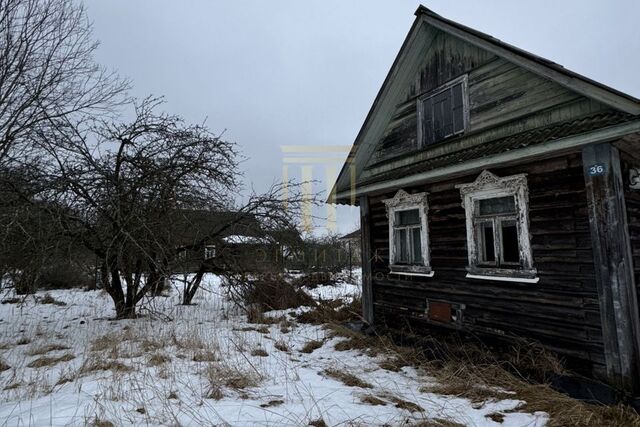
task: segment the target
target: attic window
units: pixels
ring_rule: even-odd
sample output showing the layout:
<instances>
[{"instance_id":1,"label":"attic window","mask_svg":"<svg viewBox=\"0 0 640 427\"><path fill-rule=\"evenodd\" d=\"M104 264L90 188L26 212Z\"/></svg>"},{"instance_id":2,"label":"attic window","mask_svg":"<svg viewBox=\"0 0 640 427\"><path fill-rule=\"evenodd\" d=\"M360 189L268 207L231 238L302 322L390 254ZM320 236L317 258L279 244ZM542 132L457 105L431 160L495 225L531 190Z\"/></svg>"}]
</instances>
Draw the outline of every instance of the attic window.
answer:
<instances>
[{"instance_id":1,"label":"attic window","mask_svg":"<svg viewBox=\"0 0 640 427\"><path fill-rule=\"evenodd\" d=\"M418 99L418 133L420 146L425 146L442 141L447 138L464 132L467 126L468 119L467 77L466 75L449 82L435 90L424 95Z\"/></svg>"}]
</instances>

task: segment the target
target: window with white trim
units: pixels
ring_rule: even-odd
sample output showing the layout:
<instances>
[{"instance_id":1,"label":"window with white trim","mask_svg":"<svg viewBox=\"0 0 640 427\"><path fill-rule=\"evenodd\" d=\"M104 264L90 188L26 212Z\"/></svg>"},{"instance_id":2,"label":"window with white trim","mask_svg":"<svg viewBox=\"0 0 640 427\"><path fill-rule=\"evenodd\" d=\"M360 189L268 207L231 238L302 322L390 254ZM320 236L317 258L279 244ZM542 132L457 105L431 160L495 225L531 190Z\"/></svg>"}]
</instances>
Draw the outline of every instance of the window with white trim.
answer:
<instances>
[{"instance_id":1,"label":"window with white trim","mask_svg":"<svg viewBox=\"0 0 640 427\"><path fill-rule=\"evenodd\" d=\"M424 146L442 141L450 137L464 132L468 126L469 116L467 82L467 76L464 75L447 83L436 89L419 97L417 103L419 121L418 126L418 140L420 146Z\"/></svg>"},{"instance_id":2,"label":"window with white trim","mask_svg":"<svg viewBox=\"0 0 640 427\"><path fill-rule=\"evenodd\" d=\"M421 274L431 275L432 271L430 266L427 215L428 208L427 199L427 193L410 194L400 189L392 199L384 200L387 210L387 215L389 219L389 258L391 273Z\"/></svg>"},{"instance_id":3,"label":"window with white trim","mask_svg":"<svg viewBox=\"0 0 640 427\"><path fill-rule=\"evenodd\" d=\"M528 208L528 191L526 175L521 174L500 178L488 171L483 171L473 183L458 185L466 214L468 261L468 271L470 275L485 276L495 276L505 278L534 278L537 272L534 268L530 242Z\"/></svg>"}]
</instances>

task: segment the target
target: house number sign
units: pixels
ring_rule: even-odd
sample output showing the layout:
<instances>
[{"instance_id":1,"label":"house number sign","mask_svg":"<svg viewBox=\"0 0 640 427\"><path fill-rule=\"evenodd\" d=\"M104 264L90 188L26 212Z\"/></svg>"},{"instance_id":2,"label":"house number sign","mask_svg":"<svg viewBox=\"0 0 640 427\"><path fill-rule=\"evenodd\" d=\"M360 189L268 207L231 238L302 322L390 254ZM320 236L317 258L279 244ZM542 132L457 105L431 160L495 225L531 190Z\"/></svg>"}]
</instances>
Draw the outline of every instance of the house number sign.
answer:
<instances>
[{"instance_id":1,"label":"house number sign","mask_svg":"<svg viewBox=\"0 0 640 427\"><path fill-rule=\"evenodd\" d=\"M595 163L597 164L590 165L588 168L588 175L591 176L598 176L605 175L606 173L606 167L604 163Z\"/></svg>"}]
</instances>

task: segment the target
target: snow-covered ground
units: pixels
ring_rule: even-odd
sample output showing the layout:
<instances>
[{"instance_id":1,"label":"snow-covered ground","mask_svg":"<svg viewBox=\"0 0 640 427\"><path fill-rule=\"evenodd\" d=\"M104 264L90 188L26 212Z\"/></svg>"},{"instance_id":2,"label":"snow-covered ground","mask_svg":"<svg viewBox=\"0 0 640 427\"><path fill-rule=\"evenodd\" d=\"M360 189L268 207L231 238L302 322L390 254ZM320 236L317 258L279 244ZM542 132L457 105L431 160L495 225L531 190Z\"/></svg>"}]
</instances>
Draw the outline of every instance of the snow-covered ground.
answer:
<instances>
[{"instance_id":1,"label":"snow-covered ground","mask_svg":"<svg viewBox=\"0 0 640 427\"><path fill-rule=\"evenodd\" d=\"M460 398L420 392L421 387L435 384L428 373L405 367L398 373L379 368L384 356L370 357L355 351L335 351L334 346L341 338L328 338L329 332L320 326L285 322L268 325L249 324L244 315L225 299L216 277L210 276L191 307L179 306L179 294L175 291L168 297L158 297L144 304L152 314L135 320L112 321L112 302L104 292L71 290L49 292L53 297L67 305L41 304L30 296L24 304L0 304L0 360L10 367L0 373L0 425L90 425L98 420L120 425L284 425L298 426L322 419L328 425L409 425L426 419L445 420L466 425L539 426L545 423L547 415L510 412L522 403L516 400L491 401L479 404ZM322 286L309 291L315 298L340 298L348 300L360 289L355 284L344 284L340 286ZM326 369L354 375L371 387L349 386L327 375ZM321 346L309 353L299 351L311 340L321 341ZM424 410L413 412L404 405L395 405L399 401L410 402ZM505 414L501 424L487 416L497 412Z\"/></svg>"}]
</instances>

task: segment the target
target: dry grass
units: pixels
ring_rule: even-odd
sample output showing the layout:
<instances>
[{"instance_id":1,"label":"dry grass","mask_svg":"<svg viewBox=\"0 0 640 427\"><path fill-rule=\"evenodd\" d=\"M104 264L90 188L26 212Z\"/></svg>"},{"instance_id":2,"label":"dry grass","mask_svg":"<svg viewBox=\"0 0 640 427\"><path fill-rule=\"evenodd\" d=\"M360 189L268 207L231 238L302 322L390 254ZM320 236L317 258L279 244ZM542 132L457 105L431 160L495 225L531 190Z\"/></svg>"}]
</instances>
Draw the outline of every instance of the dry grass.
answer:
<instances>
[{"instance_id":1,"label":"dry grass","mask_svg":"<svg viewBox=\"0 0 640 427\"><path fill-rule=\"evenodd\" d=\"M282 340L279 340L275 342L274 347L278 350L282 351L283 352L289 352L290 350L288 344Z\"/></svg>"},{"instance_id":2,"label":"dry grass","mask_svg":"<svg viewBox=\"0 0 640 427\"><path fill-rule=\"evenodd\" d=\"M360 397L360 401L363 403L368 404L374 406L383 406L387 405L387 402L375 396L371 395L364 395Z\"/></svg>"},{"instance_id":3,"label":"dry grass","mask_svg":"<svg viewBox=\"0 0 640 427\"><path fill-rule=\"evenodd\" d=\"M64 306L68 305L65 302L57 300L51 295L47 292L42 298L40 301L41 304L51 304L60 306Z\"/></svg>"},{"instance_id":4,"label":"dry grass","mask_svg":"<svg viewBox=\"0 0 640 427\"><path fill-rule=\"evenodd\" d=\"M49 352L56 351L68 350L71 348L69 347L64 345L58 344L48 344L31 350L26 353L29 356L33 356L45 354Z\"/></svg>"},{"instance_id":5,"label":"dry grass","mask_svg":"<svg viewBox=\"0 0 640 427\"><path fill-rule=\"evenodd\" d=\"M467 398L473 402L483 402L495 399L521 399L527 403L517 410L524 412L544 411L550 415L549 426L585 426L621 425L640 427L640 416L627 406L603 406L588 404L569 397L552 389L546 382L537 382L549 377L554 373L562 372L562 364L551 354L533 345L525 343L504 354L499 354L474 341L456 339L427 337L426 345L423 336L417 337L415 342L421 341L422 345L409 347L396 345L389 336L367 336L330 324L333 334L347 338L336 345L337 349L346 350L357 349L371 355L387 354L387 360L380 363L383 368L393 370L406 366L412 366L423 369L436 377L438 384L423 387L420 391ZM409 403L393 402L408 410L417 410ZM426 425L447 425L443 423Z\"/></svg>"},{"instance_id":6,"label":"dry grass","mask_svg":"<svg viewBox=\"0 0 640 427\"><path fill-rule=\"evenodd\" d=\"M26 365L27 367L32 368L39 368L51 366L55 365L62 362L66 362L75 359L75 356L69 353L58 357L41 357L33 361Z\"/></svg>"},{"instance_id":7,"label":"dry grass","mask_svg":"<svg viewBox=\"0 0 640 427\"><path fill-rule=\"evenodd\" d=\"M30 339L26 337L21 337L16 343L17 346L23 345L27 345L27 344L31 343L31 339Z\"/></svg>"},{"instance_id":8,"label":"dry grass","mask_svg":"<svg viewBox=\"0 0 640 427\"><path fill-rule=\"evenodd\" d=\"M96 418L86 425L90 427L116 427L115 424L107 420L103 420L96 417Z\"/></svg>"},{"instance_id":9,"label":"dry grass","mask_svg":"<svg viewBox=\"0 0 640 427\"><path fill-rule=\"evenodd\" d=\"M305 343L305 344L300 351L300 352L309 354L318 349L322 347L324 342L320 340L311 340Z\"/></svg>"},{"instance_id":10,"label":"dry grass","mask_svg":"<svg viewBox=\"0 0 640 427\"><path fill-rule=\"evenodd\" d=\"M204 351L199 351L195 353L194 354L192 358L193 361L198 362L214 362L219 360L219 359L215 352L203 350Z\"/></svg>"},{"instance_id":11,"label":"dry grass","mask_svg":"<svg viewBox=\"0 0 640 427\"><path fill-rule=\"evenodd\" d=\"M144 339L140 344L140 349L145 352L150 352L162 349L166 347L165 343L152 339Z\"/></svg>"},{"instance_id":12,"label":"dry grass","mask_svg":"<svg viewBox=\"0 0 640 427\"><path fill-rule=\"evenodd\" d=\"M282 400L276 399L278 400L270 400L269 402L261 404L260 407L264 408L271 407L275 407L284 404L284 401Z\"/></svg>"},{"instance_id":13,"label":"dry grass","mask_svg":"<svg viewBox=\"0 0 640 427\"><path fill-rule=\"evenodd\" d=\"M2 360L0 360L0 372L6 371L7 370L11 368L7 363Z\"/></svg>"},{"instance_id":14,"label":"dry grass","mask_svg":"<svg viewBox=\"0 0 640 427\"><path fill-rule=\"evenodd\" d=\"M269 354L263 349L261 348L255 348L251 353L252 356L263 357L268 357Z\"/></svg>"},{"instance_id":15,"label":"dry grass","mask_svg":"<svg viewBox=\"0 0 640 427\"><path fill-rule=\"evenodd\" d=\"M318 427L327 427L327 426L326 422L322 419L316 419L318 420L313 420L308 423L309 426Z\"/></svg>"},{"instance_id":16,"label":"dry grass","mask_svg":"<svg viewBox=\"0 0 640 427\"><path fill-rule=\"evenodd\" d=\"M420 421L411 425L411 427L465 427L465 425L450 421L438 418L429 419Z\"/></svg>"},{"instance_id":17,"label":"dry grass","mask_svg":"<svg viewBox=\"0 0 640 427\"><path fill-rule=\"evenodd\" d=\"M323 371L322 374L337 380L348 386L352 387L369 388L373 388L372 385L362 380L356 376L350 373L340 370L333 368L328 368Z\"/></svg>"},{"instance_id":18,"label":"dry grass","mask_svg":"<svg viewBox=\"0 0 640 427\"><path fill-rule=\"evenodd\" d=\"M222 386L232 389L239 390L257 386L261 380L257 373L248 371L241 370L240 368L217 364L210 364L205 371L210 387L210 392L208 393L208 397L216 399L215 397L211 397L212 393L222 395Z\"/></svg>"},{"instance_id":19,"label":"dry grass","mask_svg":"<svg viewBox=\"0 0 640 427\"><path fill-rule=\"evenodd\" d=\"M149 357L148 364L150 366L158 366L167 363L171 361L171 358L168 356L160 353L156 353Z\"/></svg>"},{"instance_id":20,"label":"dry grass","mask_svg":"<svg viewBox=\"0 0 640 427\"><path fill-rule=\"evenodd\" d=\"M19 388L23 384L19 382L14 382L4 387L3 390L7 391L9 390L13 390Z\"/></svg>"},{"instance_id":21,"label":"dry grass","mask_svg":"<svg viewBox=\"0 0 640 427\"><path fill-rule=\"evenodd\" d=\"M359 299L354 298L351 303L345 304L339 300L319 300L314 307L310 310L297 315L297 320L303 323L318 324L342 324L346 322L361 320L362 305Z\"/></svg>"},{"instance_id":22,"label":"dry grass","mask_svg":"<svg viewBox=\"0 0 640 427\"><path fill-rule=\"evenodd\" d=\"M116 360L101 359L95 358L87 359L80 368L78 373L81 375L91 374L92 373L102 371L110 371L114 373L122 373L129 372L133 370L132 368Z\"/></svg>"},{"instance_id":23,"label":"dry grass","mask_svg":"<svg viewBox=\"0 0 640 427\"><path fill-rule=\"evenodd\" d=\"M406 410L410 412L424 412L424 409L420 406L413 402L401 399L395 396L390 397L390 399L394 404L395 407L401 409Z\"/></svg>"},{"instance_id":24,"label":"dry grass","mask_svg":"<svg viewBox=\"0 0 640 427\"><path fill-rule=\"evenodd\" d=\"M112 351L118 348L121 342L123 342L125 337L121 334L111 333L102 336L92 342L91 351L100 352Z\"/></svg>"}]
</instances>

